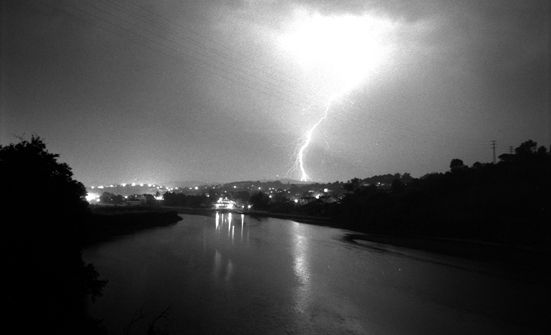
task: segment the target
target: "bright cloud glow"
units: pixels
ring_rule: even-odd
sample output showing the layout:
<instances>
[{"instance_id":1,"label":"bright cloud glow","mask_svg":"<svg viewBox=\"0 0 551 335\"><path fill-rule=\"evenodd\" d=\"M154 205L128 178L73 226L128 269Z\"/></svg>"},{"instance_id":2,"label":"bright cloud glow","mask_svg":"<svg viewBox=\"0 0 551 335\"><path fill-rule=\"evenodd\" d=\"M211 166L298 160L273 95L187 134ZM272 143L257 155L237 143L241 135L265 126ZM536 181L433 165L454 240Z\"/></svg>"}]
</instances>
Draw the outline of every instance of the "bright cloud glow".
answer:
<instances>
[{"instance_id":1,"label":"bright cloud glow","mask_svg":"<svg viewBox=\"0 0 551 335\"><path fill-rule=\"evenodd\" d=\"M381 67L390 57L392 52L392 34L396 28L396 24L388 19L370 14L358 15L339 15L325 16L316 12L301 9L295 11L293 20L279 37L278 41L282 49L286 51L301 67L312 74L312 79L318 84L323 82L324 89L330 90L333 97L346 94L360 85L377 69Z\"/></svg>"},{"instance_id":2,"label":"bright cloud glow","mask_svg":"<svg viewBox=\"0 0 551 335\"><path fill-rule=\"evenodd\" d=\"M375 70L379 70L391 56L393 44L391 38L397 26L391 20L370 14L358 15L338 15L326 16L302 9L296 11L293 20L279 37L278 42L283 49L308 73L308 78L317 97L322 97L325 107L321 114L304 133L296 153L295 168L299 169L301 181L312 180L305 169L304 155L311 142L315 129L327 118L333 104L363 84L369 77L373 77Z\"/></svg>"}]
</instances>

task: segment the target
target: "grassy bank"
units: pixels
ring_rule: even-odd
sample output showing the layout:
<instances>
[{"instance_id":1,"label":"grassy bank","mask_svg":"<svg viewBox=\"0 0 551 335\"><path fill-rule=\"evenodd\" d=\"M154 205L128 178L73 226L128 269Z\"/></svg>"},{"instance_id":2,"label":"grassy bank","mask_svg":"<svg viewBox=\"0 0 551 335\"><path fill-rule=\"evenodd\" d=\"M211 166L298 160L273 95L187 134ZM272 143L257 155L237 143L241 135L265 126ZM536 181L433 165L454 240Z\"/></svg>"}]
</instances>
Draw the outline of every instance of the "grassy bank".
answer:
<instances>
[{"instance_id":1,"label":"grassy bank","mask_svg":"<svg viewBox=\"0 0 551 335\"><path fill-rule=\"evenodd\" d=\"M171 225L181 220L176 211L159 208L137 207L117 207L113 206L107 207L93 206L85 224L84 232L86 237L84 243L86 246L110 240L120 236L151 228Z\"/></svg>"}]
</instances>

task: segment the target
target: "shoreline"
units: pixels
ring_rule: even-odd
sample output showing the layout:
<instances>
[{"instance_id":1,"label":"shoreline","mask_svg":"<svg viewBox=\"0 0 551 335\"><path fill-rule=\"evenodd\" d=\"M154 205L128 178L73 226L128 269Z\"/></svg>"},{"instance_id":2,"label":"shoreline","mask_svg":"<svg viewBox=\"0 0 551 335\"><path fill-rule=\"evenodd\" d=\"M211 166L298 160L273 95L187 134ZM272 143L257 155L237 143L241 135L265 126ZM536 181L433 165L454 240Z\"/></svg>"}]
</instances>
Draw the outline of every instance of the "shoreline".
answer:
<instances>
[{"instance_id":1,"label":"shoreline","mask_svg":"<svg viewBox=\"0 0 551 335\"><path fill-rule=\"evenodd\" d=\"M288 213L274 213L266 211L235 211L235 213L250 215L252 217L267 217L292 220L301 223L340 229L347 231L342 239L350 243L361 244L356 241L365 241L399 247L469 260L518 267L522 269L535 269L551 255L551 249L531 248L526 246L471 239L466 239L432 236L397 234L398 235L385 234L356 230L329 218L300 215ZM213 209L183 209L182 213L189 214L210 215L217 211Z\"/></svg>"},{"instance_id":2,"label":"shoreline","mask_svg":"<svg viewBox=\"0 0 551 335\"><path fill-rule=\"evenodd\" d=\"M395 235L376 233L354 230L329 218L285 213L274 213L266 211L248 211L232 210L231 213L248 215L254 218L260 218L267 217L291 220L301 223L347 230L342 238L347 242L359 245L363 241L386 244L392 246L401 247L443 255L497 264L520 266L527 268L537 268L551 253L549 249L530 248L525 246L469 239L459 239L431 236ZM170 206L146 207L99 206L91 209L91 216L86 225L87 238L85 243L85 247L107 241L139 231L174 224L182 219L177 213L210 216L220 210L209 208L195 208Z\"/></svg>"}]
</instances>

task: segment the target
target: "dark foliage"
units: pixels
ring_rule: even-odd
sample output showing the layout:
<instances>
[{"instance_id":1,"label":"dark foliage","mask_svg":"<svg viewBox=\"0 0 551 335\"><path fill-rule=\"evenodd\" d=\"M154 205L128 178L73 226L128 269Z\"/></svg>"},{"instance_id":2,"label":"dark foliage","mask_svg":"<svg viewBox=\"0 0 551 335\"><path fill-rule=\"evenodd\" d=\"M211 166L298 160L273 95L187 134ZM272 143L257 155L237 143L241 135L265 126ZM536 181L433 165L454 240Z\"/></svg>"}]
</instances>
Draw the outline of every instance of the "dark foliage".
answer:
<instances>
[{"instance_id":1,"label":"dark foliage","mask_svg":"<svg viewBox=\"0 0 551 335\"><path fill-rule=\"evenodd\" d=\"M101 203L108 204L121 204L124 202L124 198L123 196L119 194L115 194L108 192L103 192L100 198Z\"/></svg>"},{"instance_id":2,"label":"dark foliage","mask_svg":"<svg viewBox=\"0 0 551 335\"><path fill-rule=\"evenodd\" d=\"M262 192L256 192L250 196L250 200L249 201L253 208L253 209L260 210L267 210L269 207L270 201L269 196Z\"/></svg>"},{"instance_id":3,"label":"dark foliage","mask_svg":"<svg viewBox=\"0 0 551 335\"><path fill-rule=\"evenodd\" d=\"M187 195L183 193L167 192L163 195L164 200L163 201L164 206L174 206L196 208L203 208L211 206L211 202L210 198L203 195Z\"/></svg>"},{"instance_id":4,"label":"dark foliage","mask_svg":"<svg viewBox=\"0 0 551 335\"><path fill-rule=\"evenodd\" d=\"M338 216L339 220L343 225L362 231L396 234L423 235L473 239L534 246L545 246L550 240L551 207L549 202L551 189L551 155L544 146L538 148L536 142L528 141L523 143L515 150L515 154L500 155L500 162L496 164L482 164L477 162L471 167L465 166L460 159L453 159L450 165L450 172L428 174L419 179L403 185L393 182L390 192L384 189L372 186L360 186L357 180L352 180L346 187L350 192L341 203Z\"/></svg>"},{"instance_id":5,"label":"dark foliage","mask_svg":"<svg viewBox=\"0 0 551 335\"><path fill-rule=\"evenodd\" d=\"M0 184L3 188L0 196L3 212L3 244L7 253L7 266L4 274L9 280L8 287L8 303L4 305L10 309L10 322L15 325L18 333L92 334L103 331L98 323L87 316L86 309L86 299L99 295L104 282L98 280L98 274L91 265L86 265L81 258L82 227L87 211L84 186L73 178L69 165L57 161L58 155L47 152L44 142L39 138L33 136L30 141L23 140L18 143L0 147Z\"/></svg>"}]
</instances>

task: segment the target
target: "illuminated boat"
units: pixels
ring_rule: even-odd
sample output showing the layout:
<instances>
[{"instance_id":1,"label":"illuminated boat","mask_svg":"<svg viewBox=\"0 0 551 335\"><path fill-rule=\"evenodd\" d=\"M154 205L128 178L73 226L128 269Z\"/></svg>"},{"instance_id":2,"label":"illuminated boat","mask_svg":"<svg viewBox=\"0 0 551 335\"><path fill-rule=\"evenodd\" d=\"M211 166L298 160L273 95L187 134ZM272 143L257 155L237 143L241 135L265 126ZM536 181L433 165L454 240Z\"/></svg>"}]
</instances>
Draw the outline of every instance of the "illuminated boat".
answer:
<instances>
[{"instance_id":1,"label":"illuminated boat","mask_svg":"<svg viewBox=\"0 0 551 335\"><path fill-rule=\"evenodd\" d=\"M233 211L235 208L236 210L236 205L235 201L220 197L218 200L214 205L214 209L222 211Z\"/></svg>"}]
</instances>

